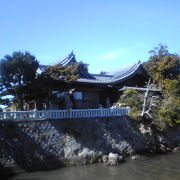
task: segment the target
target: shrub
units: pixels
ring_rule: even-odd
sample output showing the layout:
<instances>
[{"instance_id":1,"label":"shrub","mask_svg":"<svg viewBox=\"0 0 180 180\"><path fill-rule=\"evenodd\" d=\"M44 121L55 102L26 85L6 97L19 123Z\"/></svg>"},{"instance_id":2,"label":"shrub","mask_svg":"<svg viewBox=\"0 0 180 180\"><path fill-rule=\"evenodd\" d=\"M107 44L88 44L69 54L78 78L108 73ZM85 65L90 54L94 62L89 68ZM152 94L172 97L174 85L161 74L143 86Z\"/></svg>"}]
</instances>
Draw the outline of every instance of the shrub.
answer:
<instances>
[{"instance_id":1,"label":"shrub","mask_svg":"<svg viewBox=\"0 0 180 180\"><path fill-rule=\"evenodd\" d=\"M133 119L138 120L140 119L140 113L141 115L143 101L142 94L140 94L137 90L131 89L127 89L127 91L126 89L121 97L120 96L119 103L123 104L123 106L129 106L131 109L130 114L129 114Z\"/></svg>"}]
</instances>

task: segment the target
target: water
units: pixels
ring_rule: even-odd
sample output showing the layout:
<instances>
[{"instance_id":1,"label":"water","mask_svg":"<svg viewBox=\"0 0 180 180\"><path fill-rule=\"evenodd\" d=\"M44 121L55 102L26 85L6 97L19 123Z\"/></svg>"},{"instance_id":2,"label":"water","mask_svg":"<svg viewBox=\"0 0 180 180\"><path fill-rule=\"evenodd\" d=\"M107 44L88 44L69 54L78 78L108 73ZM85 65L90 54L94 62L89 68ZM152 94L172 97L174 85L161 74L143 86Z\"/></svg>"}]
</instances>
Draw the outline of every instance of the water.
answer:
<instances>
[{"instance_id":1,"label":"water","mask_svg":"<svg viewBox=\"0 0 180 180\"><path fill-rule=\"evenodd\" d=\"M101 164L86 165L82 166L70 167L49 171L27 172L22 172L18 173L13 177L9 179L16 180L117 180L156 180L180 180L180 153L171 153L166 155L158 155L151 157L147 157L143 160L128 161L115 167L108 167Z\"/></svg>"}]
</instances>

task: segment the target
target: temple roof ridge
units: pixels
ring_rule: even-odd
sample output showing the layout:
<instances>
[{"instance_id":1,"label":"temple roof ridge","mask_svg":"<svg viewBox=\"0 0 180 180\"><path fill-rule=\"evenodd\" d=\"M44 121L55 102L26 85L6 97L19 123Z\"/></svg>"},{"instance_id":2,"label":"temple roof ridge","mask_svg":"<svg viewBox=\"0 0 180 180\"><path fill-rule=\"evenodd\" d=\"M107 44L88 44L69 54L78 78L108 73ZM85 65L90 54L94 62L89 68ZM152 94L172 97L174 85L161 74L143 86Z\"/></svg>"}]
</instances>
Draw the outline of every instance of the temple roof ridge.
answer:
<instances>
[{"instance_id":1,"label":"temple roof ridge","mask_svg":"<svg viewBox=\"0 0 180 180\"><path fill-rule=\"evenodd\" d=\"M81 82L85 82L94 83L92 82L101 83L107 83L105 84L113 83L113 84L123 80L134 74L142 64L141 63L139 60L138 62L124 67L123 68L119 68L118 70L110 72L106 75L91 74L93 77L94 75L95 80L89 80L82 78L81 78L77 80Z\"/></svg>"},{"instance_id":2,"label":"temple roof ridge","mask_svg":"<svg viewBox=\"0 0 180 180\"><path fill-rule=\"evenodd\" d=\"M114 75L112 76L116 77L120 74L123 74L128 72L131 71L138 66L140 65L138 64L141 64L139 60L138 62L137 62L127 65L120 67L108 72L108 75Z\"/></svg>"},{"instance_id":3,"label":"temple roof ridge","mask_svg":"<svg viewBox=\"0 0 180 180\"><path fill-rule=\"evenodd\" d=\"M55 62L50 64L50 66L59 65L64 65L62 66L69 65L70 65L77 62L74 54L73 51L69 54L69 55L64 58L59 60Z\"/></svg>"}]
</instances>

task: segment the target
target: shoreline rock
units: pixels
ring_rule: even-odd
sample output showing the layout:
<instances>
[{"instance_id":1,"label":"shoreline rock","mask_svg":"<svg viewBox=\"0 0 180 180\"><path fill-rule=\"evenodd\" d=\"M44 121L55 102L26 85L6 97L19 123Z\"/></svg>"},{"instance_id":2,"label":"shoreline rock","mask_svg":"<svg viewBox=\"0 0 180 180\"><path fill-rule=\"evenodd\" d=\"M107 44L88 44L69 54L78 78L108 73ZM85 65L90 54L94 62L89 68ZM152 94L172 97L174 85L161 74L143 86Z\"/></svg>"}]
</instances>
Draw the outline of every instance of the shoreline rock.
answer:
<instances>
[{"instance_id":1,"label":"shoreline rock","mask_svg":"<svg viewBox=\"0 0 180 180\"><path fill-rule=\"evenodd\" d=\"M131 158L129 159L134 160L143 160L144 158L142 155L136 154L129 157Z\"/></svg>"},{"instance_id":2,"label":"shoreline rock","mask_svg":"<svg viewBox=\"0 0 180 180\"><path fill-rule=\"evenodd\" d=\"M6 123L4 122L0 124L0 141L1 145L0 154L0 167L10 166L14 164L21 166L28 169L31 165L34 166L37 164L44 165L46 169L56 168L57 167L71 165L78 165L102 162L105 164L112 166L119 164L127 157L131 157L131 159L139 159L143 158L138 154L155 153L166 153L172 151L180 151L180 125L174 128L170 128L165 132L160 132L145 124L134 122L128 117L115 117L113 118L98 118L80 119L52 120L33 122L22 122Z\"/></svg>"},{"instance_id":3,"label":"shoreline rock","mask_svg":"<svg viewBox=\"0 0 180 180\"><path fill-rule=\"evenodd\" d=\"M114 166L118 165L118 164L123 162L124 160L123 156L119 156L118 154L110 153L109 154L106 158L103 159L106 161L102 161L107 165L110 166Z\"/></svg>"}]
</instances>

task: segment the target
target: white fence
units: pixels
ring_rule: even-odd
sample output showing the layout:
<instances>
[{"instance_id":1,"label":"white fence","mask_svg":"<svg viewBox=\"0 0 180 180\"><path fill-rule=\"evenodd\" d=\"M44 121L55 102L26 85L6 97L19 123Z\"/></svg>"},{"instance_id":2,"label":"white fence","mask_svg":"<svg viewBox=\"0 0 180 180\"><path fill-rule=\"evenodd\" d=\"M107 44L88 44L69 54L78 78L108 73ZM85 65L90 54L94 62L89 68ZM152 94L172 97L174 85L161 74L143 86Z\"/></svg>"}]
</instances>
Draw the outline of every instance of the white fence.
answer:
<instances>
[{"instance_id":1,"label":"white fence","mask_svg":"<svg viewBox=\"0 0 180 180\"><path fill-rule=\"evenodd\" d=\"M37 110L31 111L23 111L5 112L0 112L0 120L35 120L54 119L75 118L88 117L105 117L118 116L127 115L129 112L129 107L124 107L126 108L109 108L91 109L78 109L60 110L51 110L35 111Z\"/></svg>"}]
</instances>

